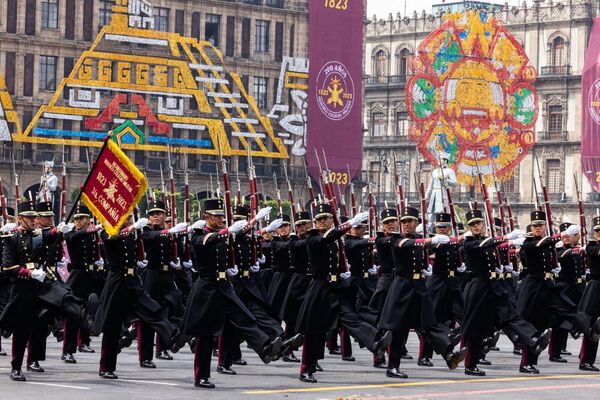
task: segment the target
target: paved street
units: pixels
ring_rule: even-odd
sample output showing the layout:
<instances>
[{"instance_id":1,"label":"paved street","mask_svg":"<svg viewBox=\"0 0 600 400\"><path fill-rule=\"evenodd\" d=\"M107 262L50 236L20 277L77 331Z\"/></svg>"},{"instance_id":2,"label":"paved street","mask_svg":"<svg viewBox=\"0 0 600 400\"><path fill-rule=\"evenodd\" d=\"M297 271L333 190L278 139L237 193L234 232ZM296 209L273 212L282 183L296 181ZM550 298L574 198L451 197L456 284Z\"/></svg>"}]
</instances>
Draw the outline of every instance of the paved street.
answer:
<instances>
[{"instance_id":1,"label":"paved street","mask_svg":"<svg viewBox=\"0 0 600 400\"><path fill-rule=\"evenodd\" d=\"M49 339L48 360L41 363L46 370L43 374L27 373L27 383L14 383L9 380L9 358L0 358L1 399L40 399L42 394L44 400L82 398L86 400L120 398L126 393L127 399L177 399L200 398L223 399L369 399L459 399L468 397L478 399L532 399L554 399L564 397L583 399L596 399L600 390L600 374L585 373L578 370L576 356L567 356L569 364L550 364L545 356L539 360L542 375L535 377L522 375L517 372L519 357L512 355L512 347L506 338L502 337L499 343L501 351L489 353L488 358L495 365L485 368L489 375L484 378L472 378L465 376L462 370L448 371L440 357L434 358L435 368L416 367L416 360L404 362L403 369L410 375L408 380L393 380L385 377L385 371L372 368L370 352L355 348L356 362L344 362L335 356L328 356L321 363L326 372L315 374L319 382L313 385L298 381L298 364L277 362L267 366L263 365L255 354L244 348L244 356L250 365L236 368L238 376L224 376L214 372L213 379L217 386L214 390L197 389L193 386L192 363L193 356L187 348L175 356L174 361L159 361L157 370L140 369L137 364L137 355L133 347L125 350L118 358L118 381L102 381L97 375L99 354L76 354L78 365L67 365L59 360L60 346ZM418 343L415 335L411 333L408 345L409 353L416 355ZM569 340L569 349L574 355L578 353L580 341ZM95 338L92 346L99 350L99 340ZM4 347L10 349L9 342L3 342ZM213 359L213 371L217 360Z\"/></svg>"}]
</instances>

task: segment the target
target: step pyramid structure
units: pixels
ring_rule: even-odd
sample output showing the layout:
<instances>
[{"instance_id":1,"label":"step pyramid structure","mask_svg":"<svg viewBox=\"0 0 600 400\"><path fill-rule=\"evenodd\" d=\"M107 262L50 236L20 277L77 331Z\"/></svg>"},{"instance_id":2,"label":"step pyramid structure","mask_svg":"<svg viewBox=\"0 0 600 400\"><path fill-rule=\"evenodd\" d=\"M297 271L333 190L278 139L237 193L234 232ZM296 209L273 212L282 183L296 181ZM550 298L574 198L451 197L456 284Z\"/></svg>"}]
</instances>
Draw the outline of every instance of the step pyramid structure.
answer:
<instances>
[{"instance_id":1,"label":"step pyramid structure","mask_svg":"<svg viewBox=\"0 0 600 400\"><path fill-rule=\"evenodd\" d=\"M224 156L246 155L249 147L254 156L273 158L289 158L286 146L274 130L269 118L261 113L254 98L249 94L238 74L227 69L220 51L209 42L181 36L175 33L153 30L152 7L149 0L117 0L113 10L112 21L101 30L90 49L82 53L69 76L62 81L48 104L40 108L29 125L22 131L18 129L12 132L12 140L25 142L100 147L107 132L112 130L115 139L124 150L171 151L183 153L217 155L219 142Z\"/></svg>"}]
</instances>

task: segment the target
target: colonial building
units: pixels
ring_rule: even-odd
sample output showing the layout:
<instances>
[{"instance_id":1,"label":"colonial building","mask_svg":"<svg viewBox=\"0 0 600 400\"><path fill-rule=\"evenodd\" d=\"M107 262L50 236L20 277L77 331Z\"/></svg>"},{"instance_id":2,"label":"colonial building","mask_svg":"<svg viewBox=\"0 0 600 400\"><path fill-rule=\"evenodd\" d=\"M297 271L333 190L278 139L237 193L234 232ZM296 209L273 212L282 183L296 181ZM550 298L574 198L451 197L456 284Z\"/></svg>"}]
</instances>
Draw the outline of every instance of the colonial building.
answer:
<instances>
[{"instance_id":1,"label":"colonial building","mask_svg":"<svg viewBox=\"0 0 600 400\"><path fill-rule=\"evenodd\" d=\"M489 11L511 31L526 51L538 74L535 84L539 98L539 115L535 128L536 143L533 149L518 167L513 177L503 183L503 190L510 201L522 227L536 202L535 187L541 196L540 178L534 157L538 157L543 181L548 190L555 219L568 220L575 223L579 221L576 199L575 180L582 190L589 221L600 205L600 198L592 190L581 170L580 154L581 132L581 76L593 18L598 15L600 4L588 0L557 2L549 1L528 2L519 7L497 6ZM395 198L394 171L394 159L400 176L404 177L409 199L414 202L417 198L414 175L420 162L414 145L408 137L409 119L404 98L405 85L410 75L409 62L422 40L443 22L442 14L431 15L424 12L411 15L390 15L382 18L374 16L369 20L366 30L364 124L364 168L376 191L380 193L380 202L393 202ZM459 186L455 191L455 200L464 210L475 197L473 188ZM421 176L427 183L432 167L428 163L420 163ZM443 3L436 9L443 9Z\"/></svg>"},{"instance_id":2,"label":"colonial building","mask_svg":"<svg viewBox=\"0 0 600 400\"><path fill-rule=\"evenodd\" d=\"M225 63L212 69L223 68L238 74L248 96L253 98L261 115L269 115L277 105L290 105L292 96L282 95L280 76L290 66L303 71L296 76L307 76L308 38L308 4L305 0L131 0L140 9L151 3L151 15L140 23L156 31L177 33L183 37L209 42L220 51ZM0 2L0 72L19 119L21 130L25 131L40 107L55 101L57 105L70 104L69 93L57 91L62 80L70 75L82 55L90 49L103 27L111 22L115 5L128 7L125 0L5 0ZM68 169L67 192L71 195L82 183L90 163L97 153L98 147L64 146L53 144L13 142L0 142L0 172L6 193L14 194L13 160L19 177L21 193L37 190L44 160L54 160L56 165L54 173L60 175L60 164L64 160ZM172 156L178 186L183 183L182 166L188 165L192 191L207 192L209 174L216 174L216 156L179 154ZM157 186L160 168L167 170L167 153L146 151L130 154L146 173L152 186ZM36 122L35 129L56 130L63 132L85 130L79 117L52 119L47 113ZM279 159L255 158L256 173L264 179L269 197L274 197L273 171L282 176ZM131 43L131 53L145 57L158 57L150 42ZM230 170L246 173L246 157L231 157ZM292 178L299 179L295 188L301 195L305 181L303 168L291 170ZM180 123L180 128L173 130L173 137L189 138L189 127ZM113 81L116 74L118 58L108 57L113 63ZM290 149L294 141L281 139ZM97 48L110 53L110 45ZM292 157L296 165L302 165L301 159ZM145 100L156 101L150 92ZM103 99L99 107L107 107ZM9 194L9 206L14 201Z\"/></svg>"}]
</instances>

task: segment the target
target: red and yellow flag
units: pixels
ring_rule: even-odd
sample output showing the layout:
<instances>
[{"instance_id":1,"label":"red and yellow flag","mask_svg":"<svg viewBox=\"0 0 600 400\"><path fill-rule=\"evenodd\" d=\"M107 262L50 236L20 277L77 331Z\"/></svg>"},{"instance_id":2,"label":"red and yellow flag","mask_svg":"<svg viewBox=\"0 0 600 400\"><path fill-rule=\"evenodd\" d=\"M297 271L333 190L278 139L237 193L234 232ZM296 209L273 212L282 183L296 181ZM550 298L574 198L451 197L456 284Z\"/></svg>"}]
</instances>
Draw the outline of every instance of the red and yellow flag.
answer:
<instances>
[{"instance_id":1,"label":"red and yellow flag","mask_svg":"<svg viewBox=\"0 0 600 400\"><path fill-rule=\"evenodd\" d=\"M109 235L116 235L125 221L146 191L147 183L144 175L117 145L113 140L107 138L93 167L82 189L81 198L84 203L101 223Z\"/></svg>"}]
</instances>

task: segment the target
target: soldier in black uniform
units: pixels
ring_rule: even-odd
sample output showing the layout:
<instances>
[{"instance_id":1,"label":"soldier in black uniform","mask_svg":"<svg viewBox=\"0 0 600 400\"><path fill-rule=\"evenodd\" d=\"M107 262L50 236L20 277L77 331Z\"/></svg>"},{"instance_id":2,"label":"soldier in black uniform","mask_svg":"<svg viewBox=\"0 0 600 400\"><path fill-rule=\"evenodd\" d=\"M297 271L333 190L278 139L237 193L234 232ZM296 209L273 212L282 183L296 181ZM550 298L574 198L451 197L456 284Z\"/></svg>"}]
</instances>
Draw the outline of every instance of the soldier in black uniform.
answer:
<instances>
[{"instance_id":1,"label":"soldier in black uniform","mask_svg":"<svg viewBox=\"0 0 600 400\"><path fill-rule=\"evenodd\" d=\"M8 302L10 295L10 278L3 272L1 264L1 257L4 245L4 240L9 238L17 227L17 225L14 221L14 209L9 207L6 208L7 220L5 221L2 216L4 211L2 206L0 204L0 219L2 219L2 223L0 225L0 314ZM3 350L1 343L2 335L0 335L0 356L6 356L7 354L5 350Z\"/></svg>"},{"instance_id":2,"label":"soldier in black uniform","mask_svg":"<svg viewBox=\"0 0 600 400\"><path fill-rule=\"evenodd\" d=\"M93 293L95 298L100 295L104 282L105 277L104 262L100 254L98 231L102 229L101 225L90 226L91 213L86 206L80 203L76 207L73 217L75 222L74 229L65 234L65 240L71 261L69 267L69 277L66 284L72 289L74 294L87 302ZM86 324L80 325L72 320L66 320L64 326L64 339L61 359L67 363L77 363L73 355L76 351L93 354L94 350L89 347L90 341L89 328Z\"/></svg>"},{"instance_id":3,"label":"soldier in black uniform","mask_svg":"<svg viewBox=\"0 0 600 400\"><path fill-rule=\"evenodd\" d=\"M267 295L274 274L273 265L273 256L272 247L273 233L263 229L261 230L260 247L260 251L264 258L260 260L261 268L257 275L257 276L261 278L263 282L263 285L267 291Z\"/></svg>"},{"instance_id":4,"label":"soldier in black uniform","mask_svg":"<svg viewBox=\"0 0 600 400\"><path fill-rule=\"evenodd\" d=\"M463 304L462 289L457 275L464 272L466 268L459 253L459 242L457 241L449 245L440 245L431 247L431 251L434 255L432 276L427 280L426 285L429 290L437 320L447 325L451 330L457 325L461 325L463 320ZM451 236L452 230L451 213L436 213L434 224L436 234ZM434 350L431 345L421 337L421 347L418 362L418 366L433 366L431 359Z\"/></svg>"},{"instance_id":5,"label":"soldier in black uniform","mask_svg":"<svg viewBox=\"0 0 600 400\"><path fill-rule=\"evenodd\" d=\"M48 280L44 261L41 257L43 253L43 236L41 230L35 230L35 220L37 215L33 201L25 201L18 204L19 220L19 227L11 237L5 240L2 261L3 271L11 277L11 292L9 301L0 315L0 329L13 332L11 379L17 381L25 381L25 377L21 370L25 348L37 318L24 318L23 316L43 317L45 312L53 312L72 319L78 323L85 317L85 311L81 299L74 296L66 286L52 284L54 278L49 270ZM58 231L54 230L51 234L55 235Z\"/></svg>"},{"instance_id":6,"label":"soldier in black uniform","mask_svg":"<svg viewBox=\"0 0 600 400\"><path fill-rule=\"evenodd\" d=\"M557 257L561 268L555 280L563 295L567 296L575 305L579 304L586 286L585 281L584 254L584 250L579 246L580 234L575 232L580 228L568 222L563 222L559 227L560 232L566 232L569 228L572 235L564 234L561 241L562 246L557 246ZM550 343L548 349L550 362L566 363L568 361L560 355L571 355L563 353L566 351L569 332L573 328L569 322L558 323L553 325Z\"/></svg>"},{"instance_id":7,"label":"soldier in black uniform","mask_svg":"<svg viewBox=\"0 0 600 400\"><path fill-rule=\"evenodd\" d=\"M546 217L544 212L538 210L531 212L531 223L533 237L525 240L523 247L526 256L528 271L527 277L522 281L519 288L518 305L517 312L524 318L540 330L548 328L552 324L554 319L568 321L573 327L572 333L576 336L582 333L590 336L591 340L597 341L600 330L600 324L595 324L591 329L589 315L577 310L577 306L565 295L561 291L554 281L555 273L560 272L554 258L555 245L562 237L570 233L569 228L563 233L547 236ZM531 374L538 374L539 370L535 367L539 353L534 353L527 348L523 350L520 372Z\"/></svg>"},{"instance_id":8,"label":"soldier in black uniform","mask_svg":"<svg viewBox=\"0 0 600 400\"><path fill-rule=\"evenodd\" d=\"M195 387L214 388L214 384L210 380L210 365L213 346L213 337L221 335L226 322L231 323L252 349L256 351L266 364L279 355L282 344L281 337L271 338L259 329L253 316L234 291L227 277L237 275L239 271L237 267L228 264L228 242L230 234L238 234L249 224L245 221L237 221L230 227L226 227L224 221L224 207L222 199L207 199L204 205L206 225L194 224L193 229L192 241L198 277L192 289L185 312L183 323L183 334L196 336L194 367ZM256 219L267 217L259 212Z\"/></svg>"},{"instance_id":9,"label":"soldier in black uniform","mask_svg":"<svg viewBox=\"0 0 600 400\"><path fill-rule=\"evenodd\" d=\"M388 237L392 253L395 269L395 277L391 284L378 324L379 328L393 331L393 337L389 352L388 368L386 372L387 377L400 378L407 378L406 374L398 369L400 364L402 347L405 343L410 329L414 328L430 342L436 352L442 355L450 369L454 369L465 359L466 349L454 352L453 347L458 343L453 343L450 337L450 330L436 319L430 295L425 283L425 275L428 275L424 250L425 246L433 246L450 243L451 239L445 235L436 235L432 238L418 238L415 234L419 216L418 210L411 207L404 207L400 219L402 232Z\"/></svg>"},{"instance_id":10,"label":"soldier in black uniform","mask_svg":"<svg viewBox=\"0 0 600 400\"><path fill-rule=\"evenodd\" d=\"M276 230L277 236L275 236L271 242L271 247L273 255L273 266L274 274L268 290L269 302L273 313L278 319L281 315L285 297L288 290L289 284L294 273L292 246L296 238L291 238L291 225L289 215L282 215L283 222ZM290 325L290 321L285 321L286 325ZM268 226L266 230L269 231Z\"/></svg>"},{"instance_id":11,"label":"soldier in black uniform","mask_svg":"<svg viewBox=\"0 0 600 400\"><path fill-rule=\"evenodd\" d=\"M591 321L597 321L600 317L600 216L595 216L592 225L594 230L593 239L588 242L585 249L585 253L588 258L590 273L588 282L578 306L578 311L585 312L589 317ZM581 347L579 361L579 370L598 372L600 371L594 364L596 359L598 347L598 341L591 340L589 336L584 336Z\"/></svg>"},{"instance_id":12,"label":"soldier in black uniform","mask_svg":"<svg viewBox=\"0 0 600 400\"><path fill-rule=\"evenodd\" d=\"M178 238L183 234L187 234L187 223L183 222L167 229L165 225L166 215L165 205L161 200L151 201L148 209L149 225L145 227L142 233L148 266L140 274L144 287L153 299L160 304L168 317L172 319L178 309L182 307L181 302L182 294L175 284L172 272L182 268L178 252ZM141 321L138 325L138 347L140 368L157 368L152 360L155 335L150 326ZM167 351L168 343L164 343L159 337L157 341L156 358L163 360L172 360L172 356Z\"/></svg>"},{"instance_id":13,"label":"soldier in black uniform","mask_svg":"<svg viewBox=\"0 0 600 400\"><path fill-rule=\"evenodd\" d=\"M524 233L516 230L502 237L486 237L484 219L481 210L470 210L466 215L469 231L465 235L464 247L467 263L470 269L467 285L464 290L464 319L462 330L468 350L467 357L465 361L465 375L484 376L485 372L478 369L477 364L481 354L482 341L492 335L498 325L513 343L519 343L528 348L530 352L538 354L547 347L551 331L547 330L540 333L536 328L518 315L509 297L509 289L500 278L502 271L496 247L506 247L513 245L519 246L523 241Z\"/></svg>"},{"instance_id":14,"label":"soldier in black uniform","mask_svg":"<svg viewBox=\"0 0 600 400\"><path fill-rule=\"evenodd\" d=\"M109 270L105 286L100 298L98 307L92 328L92 332L96 335L103 333L99 370L99 376L105 379L117 379L115 372L116 368L117 356L120 351L119 340L123 325L129 325L133 319L140 319L162 338L165 343L173 343L176 339L176 329L164 314L161 305L152 299L139 278L138 271L147 267L147 260L145 260L143 242L141 238L141 230L148 224L148 219L140 219L134 223L131 216L125 223L119 234L115 236L109 236L104 230L101 235L105 247L107 269Z\"/></svg>"}]
</instances>

